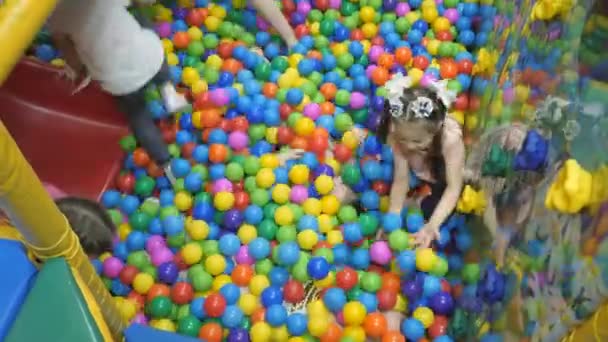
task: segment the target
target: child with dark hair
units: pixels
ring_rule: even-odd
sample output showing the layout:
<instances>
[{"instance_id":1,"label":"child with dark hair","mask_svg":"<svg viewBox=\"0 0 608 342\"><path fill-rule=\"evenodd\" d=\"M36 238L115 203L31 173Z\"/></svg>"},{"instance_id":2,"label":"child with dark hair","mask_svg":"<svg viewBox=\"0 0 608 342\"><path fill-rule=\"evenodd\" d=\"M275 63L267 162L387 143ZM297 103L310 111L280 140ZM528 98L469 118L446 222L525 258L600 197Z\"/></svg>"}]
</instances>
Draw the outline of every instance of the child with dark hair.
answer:
<instances>
[{"instance_id":1,"label":"child with dark hair","mask_svg":"<svg viewBox=\"0 0 608 342\"><path fill-rule=\"evenodd\" d=\"M449 216L455 208L462 189L465 157L465 151L461 127L447 112L456 95L447 90L444 82L432 83L429 88L413 88L411 79L398 73L386 85L387 93L382 121L378 130L378 136L390 146L394 153L394 165L393 182L390 192L389 212L400 214L408 196L410 171L417 176L420 181L430 189L430 193L419 201L426 223L414 236L416 245L420 247L428 247L439 235L439 227Z\"/></svg>"}]
</instances>

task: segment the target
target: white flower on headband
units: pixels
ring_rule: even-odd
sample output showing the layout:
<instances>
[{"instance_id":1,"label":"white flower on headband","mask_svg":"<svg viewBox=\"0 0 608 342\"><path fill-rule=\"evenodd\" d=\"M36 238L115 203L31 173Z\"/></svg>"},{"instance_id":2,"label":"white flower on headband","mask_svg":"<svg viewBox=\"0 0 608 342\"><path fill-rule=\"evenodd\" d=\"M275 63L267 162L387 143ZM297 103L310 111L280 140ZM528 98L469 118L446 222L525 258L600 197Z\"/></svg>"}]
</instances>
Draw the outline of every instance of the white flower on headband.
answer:
<instances>
[{"instance_id":1,"label":"white flower on headband","mask_svg":"<svg viewBox=\"0 0 608 342\"><path fill-rule=\"evenodd\" d=\"M456 92L447 89L447 84L448 84L447 80L443 80L439 81L431 82L429 88L434 91L447 109L449 109L454 101L456 100L457 96Z\"/></svg>"},{"instance_id":2,"label":"white flower on headband","mask_svg":"<svg viewBox=\"0 0 608 342\"><path fill-rule=\"evenodd\" d=\"M421 96L417 98L409 104L407 112L413 114L415 119L430 118L431 114L434 109L433 101L426 97Z\"/></svg>"},{"instance_id":3,"label":"white flower on headband","mask_svg":"<svg viewBox=\"0 0 608 342\"><path fill-rule=\"evenodd\" d=\"M388 101L389 105L389 111L392 117L397 118L401 117L404 113L403 109L404 105L400 98L403 94L404 90L409 88L413 85L410 77L404 76L401 72L393 75L391 79L385 83L385 88L387 91L386 97Z\"/></svg>"}]
</instances>

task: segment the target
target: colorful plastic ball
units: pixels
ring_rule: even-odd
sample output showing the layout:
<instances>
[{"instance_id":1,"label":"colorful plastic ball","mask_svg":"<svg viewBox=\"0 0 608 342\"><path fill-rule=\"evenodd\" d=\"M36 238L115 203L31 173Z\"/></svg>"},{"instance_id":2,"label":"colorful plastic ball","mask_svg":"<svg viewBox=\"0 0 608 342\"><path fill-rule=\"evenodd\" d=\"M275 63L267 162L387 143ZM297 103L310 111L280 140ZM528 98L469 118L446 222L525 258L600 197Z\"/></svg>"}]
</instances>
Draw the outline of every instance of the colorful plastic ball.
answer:
<instances>
[{"instance_id":1,"label":"colorful plastic ball","mask_svg":"<svg viewBox=\"0 0 608 342\"><path fill-rule=\"evenodd\" d=\"M401 330L405 337L410 340L417 341L424 337L425 333L425 329L423 324L419 320L411 318L407 318L402 322L401 326Z\"/></svg>"},{"instance_id":2,"label":"colorful plastic ball","mask_svg":"<svg viewBox=\"0 0 608 342\"><path fill-rule=\"evenodd\" d=\"M325 293L323 297L323 302L324 300L325 305L330 311L335 312L342 310L347 301L346 295L343 289L337 288L329 288Z\"/></svg>"},{"instance_id":3,"label":"colorful plastic ball","mask_svg":"<svg viewBox=\"0 0 608 342\"><path fill-rule=\"evenodd\" d=\"M374 241L370 247L370 256L372 261L380 265L385 265L389 263L392 257L392 254L388 244L386 241Z\"/></svg>"},{"instance_id":4,"label":"colorful plastic ball","mask_svg":"<svg viewBox=\"0 0 608 342\"><path fill-rule=\"evenodd\" d=\"M437 277L429 275L426 275L424 278L423 289L423 293L425 297L431 297L438 293L441 289L441 283L439 279Z\"/></svg>"},{"instance_id":5,"label":"colorful plastic ball","mask_svg":"<svg viewBox=\"0 0 608 342\"><path fill-rule=\"evenodd\" d=\"M283 302L283 295L280 287L274 286L269 286L263 290L260 299L261 297L261 303L266 307L270 307L271 305L280 304Z\"/></svg>"},{"instance_id":6,"label":"colorful plastic ball","mask_svg":"<svg viewBox=\"0 0 608 342\"><path fill-rule=\"evenodd\" d=\"M414 310L413 314L413 318L414 318L421 322L425 328L429 328L431 326L434 321L434 314L432 310L427 307L419 307Z\"/></svg>"},{"instance_id":7,"label":"colorful plastic ball","mask_svg":"<svg viewBox=\"0 0 608 342\"><path fill-rule=\"evenodd\" d=\"M286 323L287 329L290 334L294 336L301 336L305 334L307 330L308 319L306 315L302 313L293 313L287 317Z\"/></svg>"},{"instance_id":8,"label":"colorful plastic ball","mask_svg":"<svg viewBox=\"0 0 608 342\"><path fill-rule=\"evenodd\" d=\"M450 315L454 308L454 301L452 297L449 293L441 291L437 293L431 297L430 302L430 306L436 314L443 315Z\"/></svg>"},{"instance_id":9,"label":"colorful plastic ball","mask_svg":"<svg viewBox=\"0 0 608 342\"><path fill-rule=\"evenodd\" d=\"M416 250L416 266L418 270L425 272L430 272L433 268L434 264L436 263L437 257L434 251L430 248L420 248Z\"/></svg>"},{"instance_id":10,"label":"colorful plastic ball","mask_svg":"<svg viewBox=\"0 0 608 342\"><path fill-rule=\"evenodd\" d=\"M346 303L343 309L344 319L345 324L354 326L358 326L362 324L365 318L367 312L365 306L359 302L355 302L351 301L351 302Z\"/></svg>"},{"instance_id":11,"label":"colorful plastic ball","mask_svg":"<svg viewBox=\"0 0 608 342\"><path fill-rule=\"evenodd\" d=\"M165 296L157 296L149 302L146 306L149 313L152 318L157 319L162 318L166 318L170 316L173 306L170 299Z\"/></svg>"},{"instance_id":12,"label":"colorful plastic ball","mask_svg":"<svg viewBox=\"0 0 608 342\"><path fill-rule=\"evenodd\" d=\"M117 278L119 275L124 265L122 261L119 259L115 257L111 257L106 259L103 263L103 274L109 278Z\"/></svg>"},{"instance_id":13,"label":"colorful plastic ball","mask_svg":"<svg viewBox=\"0 0 608 342\"><path fill-rule=\"evenodd\" d=\"M179 273L179 268L173 261L169 261L163 263L158 266L158 280L166 284L173 284L177 280Z\"/></svg>"},{"instance_id":14,"label":"colorful plastic ball","mask_svg":"<svg viewBox=\"0 0 608 342\"><path fill-rule=\"evenodd\" d=\"M308 273L312 278L317 280L325 278L329 272L329 264L325 258L321 257L314 257L309 260L307 265L307 269Z\"/></svg>"},{"instance_id":15,"label":"colorful plastic ball","mask_svg":"<svg viewBox=\"0 0 608 342\"><path fill-rule=\"evenodd\" d=\"M206 315L210 317L220 317L224 312L226 308L226 301L223 296L219 293L212 293L206 297L203 305Z\"/></svg>"},{"instance_id":16,"label":"colorful plastic ball","mask_svg":"<svg viewBox=\"0 0 608 342\"><path fill-rule=\"evenodd\" d=\"M287 316L287 312L284 306L280 304L274 304L267 308L265 315L265 320L272 326L276 327L280 326L286 322Z\"/></svg>"}]
</instances>

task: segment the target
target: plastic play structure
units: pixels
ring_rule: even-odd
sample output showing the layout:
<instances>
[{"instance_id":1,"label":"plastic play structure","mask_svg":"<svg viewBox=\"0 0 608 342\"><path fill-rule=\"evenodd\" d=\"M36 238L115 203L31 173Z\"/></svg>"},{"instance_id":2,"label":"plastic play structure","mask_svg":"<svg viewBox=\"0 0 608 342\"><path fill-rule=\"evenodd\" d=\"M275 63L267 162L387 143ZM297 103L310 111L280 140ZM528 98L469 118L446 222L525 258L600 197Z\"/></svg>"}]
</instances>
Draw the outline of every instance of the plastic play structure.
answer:
<instances>
[{"instance_id":1,"label":"plastic play structure","mask_svg":"<svg viewBox=\"0 0 608 342\"><path fill-rule=\"evenodd\" d=\"M114 301L81 248L75 235L42 186L40 179L53 183L70 194L97 199L109 185L119 170L123 153L115 142L127 132L124 120L116 110L111 98L94 85L75 96L69 96L70 89L66 81L60 78L58 69L31 59L21 57L56 4L57 0L5 0L0 6L0 40L3 46L0 62L0 204L6 209L24 241L20 241L0 225L0 341L120 341L124 338L128 341L196 341L192 339L138 325L127 327ZM608 304L602 304L594 314L565 337L564 341L605 341L608 337ZM62 154L48 154L49 150L62 150ZM33 252L33 257L26 252L24 244Z\"/></svg>"}]
</instances>

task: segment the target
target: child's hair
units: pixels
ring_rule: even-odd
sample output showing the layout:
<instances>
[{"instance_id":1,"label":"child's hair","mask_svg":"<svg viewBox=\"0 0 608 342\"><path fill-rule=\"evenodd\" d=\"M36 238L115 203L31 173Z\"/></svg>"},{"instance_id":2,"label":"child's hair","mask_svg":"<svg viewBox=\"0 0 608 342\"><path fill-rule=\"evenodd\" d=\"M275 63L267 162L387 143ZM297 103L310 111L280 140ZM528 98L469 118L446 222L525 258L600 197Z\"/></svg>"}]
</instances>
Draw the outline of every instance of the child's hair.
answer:
<instances>
[{"instance_id":1,"label":"child's hair","mask_svg":"<svg viewBox=\"0 0 608 342\"><path fill-rule=\"evenodd\" d=\"M107 213L97 202L86 199L74 197L65 197L56 201L57 206L66 217L70 225L77 235L84 250L90 256L98 256L104 252L111 251L116 227Z\"/></svg>"},{"instance_id":2,"label":"child's hair","mask_svg":"<svg viewBox=\"0 0 608 342\"><path fill-rule=\"evenodd\" d=\"M398 99L400 103L398 106L395 106L390 98L385 99L381 122L378 127L378 137L384 142L386 142L391 124L397 124L403 122L409 122L419 120L423 120L436 125L442 122L446 118L447 109L445 105L438 95L436 91L426 88L406 88ZM428 106L427 108L416 108L419 101L426 99L430 100L422 103ZM419 112L424 110L424 114Z\"/></svg>"}]
</instances>

